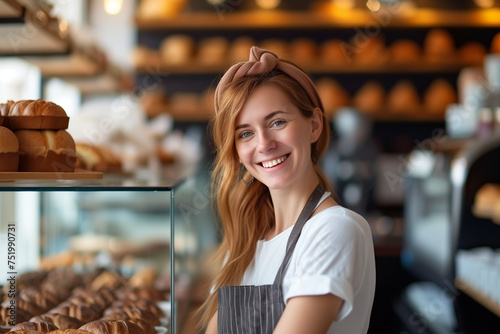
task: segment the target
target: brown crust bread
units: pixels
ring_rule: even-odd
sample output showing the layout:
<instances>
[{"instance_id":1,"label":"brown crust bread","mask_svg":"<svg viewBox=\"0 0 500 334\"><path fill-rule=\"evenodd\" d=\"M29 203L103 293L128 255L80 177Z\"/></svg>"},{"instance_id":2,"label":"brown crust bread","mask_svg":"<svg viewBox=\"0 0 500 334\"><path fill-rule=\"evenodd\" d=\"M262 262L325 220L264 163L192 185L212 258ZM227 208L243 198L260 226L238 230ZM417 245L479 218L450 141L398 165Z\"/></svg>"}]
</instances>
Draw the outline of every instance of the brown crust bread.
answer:
<instances>
[{"instance_id":1,"label":"brown crust bread","mask_svg":"<svg viewBox=\"0 0 500 334\"><path fill-rule=\"evenodd\" d=\"M121 160L117 156L104 146L97 146L84 143L76 143L77 163L78 168L94 171L105 172L117 172L121 171Z\"/></svg>"},{"instance_id":2,"label":"brown crust bread","mask_svg":"<svg viewBox=\"0 0 500 334\"><path fill-rule=\"evenodd\" d=\"M19 153L17 152L13 152L9 153L0 153L0 172L14 172L18 171L19 165Z\"/></svg>"},{"instance_id":3,"label":"brown crust bread","mask_svg":"<svg viewBox=\"0 0 500 334\"><path fill-rule=\"evenodd\" d=\"M0 127L0 153L15 153L19 151L19 143L17 138L13 132L9 129L5 127L1 126Z\"/></svg>"},{"instance_id":4,"label":"brown crust bread","mask_svg":"<svg viewBox=\"0 0 500 334\"><path fill-rule=\"evenodd\" d=\"M67 129L69 122L69 118L63 108L53 102L49 102L44 100L39 99L37 100L23 100L12 103L7 113L5 121L9 128L14 130L27 129L44 129L48 130Z\"/></svg>"},{"instance_id":5,"label":"brown crust bread","mask_svg":"<svg viewBox=\"0 0 500 334\"><path fill-rule=\"evenodd\" d=\"M143 330L137 325L128 321L120 320L99 320L84 325L79 328L97 334L145 334L144 330Z\"/></svg>"},{"instance_id":6,"label":"brown crust bread","mask_svg":"<svg viewBox=\"0 0 500 334\"><path fill-rule=\"evenodd\" d=\"M6 117L4 116L8 116L9 112L11 107L15 102L11 100L9 100L5 103L1 103L0 106L0 115Z\"/></svg>"},{"instance_id":7,"label":"brown crust bread","mask_svg":"<svg viewBox=\"0 0 500 334\"><path fill-rule=\"evenodd\" d=\"M50 323L46 322L24 322L18 324L11 329L12 331L25 329L38 331L43 333L47 333L51 331L57 330L56 326Z\"/></svg>"},{"instance_id":8,"label":"brown crust bread","mask_svg":"<svg viewBox=\"0 0 500 334\"><path fill-rule=\"evenodd\" d=\"M80 327L84 324L80 320L67 316L59 314L53 314L47 313L42 315L36 316L30 319L29 321L34 322L48 322L53 324L59 329L75 329Z\"/></svg>"},{"instance_id":9,"label":"brown crust bread","mask_svg":"<svg viewBox=\"0 0 500 334\"><path fill-rule=\"evenodd\" d=\"M19 171L32 172L73 172L76 164L76 153L74 140L69 133L63 130L55 131L43 130L45 131L29 130L21 130L14 132L19 141Z\"/></svg>"},{"instance_id":10,"label":"brown crust bread","mask_svg":"<svg viewBox=\"0 0 500 334\"><path fill-rule=\"evenodd\" d=\"M42 332L34 330L26 329L21 329L17 330L12 330L6 333L7 334L43 334Z\"/></svg>"}]
</instances>

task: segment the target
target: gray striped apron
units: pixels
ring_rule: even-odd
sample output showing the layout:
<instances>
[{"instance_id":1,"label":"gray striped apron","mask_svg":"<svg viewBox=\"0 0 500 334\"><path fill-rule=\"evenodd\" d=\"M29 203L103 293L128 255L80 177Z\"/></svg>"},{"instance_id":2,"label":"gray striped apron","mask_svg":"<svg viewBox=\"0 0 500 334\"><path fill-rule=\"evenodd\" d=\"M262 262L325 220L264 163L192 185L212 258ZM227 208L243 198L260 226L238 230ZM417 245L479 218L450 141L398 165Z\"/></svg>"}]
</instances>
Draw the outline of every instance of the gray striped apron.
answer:
<instances>
[{"instance_id":1,"label":"gray striped apron","mask_svg":"<svg viewBox=\"0 0 500 334\"><path fill-rule=\"evenodd\" d=\"M308 200L297 220L288 239L285 257L279 268L273 284L272 285L248 286L227 286L221 287L218 291L218 334L263 334L272 333L280 318L285 308L282 285L285 269L293 252L303 227L314 211L324 192L324 187L320 184L314 191Z\"/></svg>"}]
</instances>

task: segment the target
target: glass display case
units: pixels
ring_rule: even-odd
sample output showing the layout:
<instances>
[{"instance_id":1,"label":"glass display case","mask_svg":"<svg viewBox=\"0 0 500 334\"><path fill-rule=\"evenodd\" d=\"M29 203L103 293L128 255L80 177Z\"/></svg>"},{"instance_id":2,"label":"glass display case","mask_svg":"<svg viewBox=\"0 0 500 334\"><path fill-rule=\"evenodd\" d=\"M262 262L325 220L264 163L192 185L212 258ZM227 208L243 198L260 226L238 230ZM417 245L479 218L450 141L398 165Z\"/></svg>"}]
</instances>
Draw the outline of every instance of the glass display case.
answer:
<instances>
[{"instance_id":1,"label":"glass display case","mask_svg":"<svg viewBox=\"0 0 500 334\"><path fill-rule=\"evenodd\" d=\"M105 174L102 179L65 180L16 180L2 179L0 183L0 226L1 254L6 254L0 266L1 273L0 284L4 286L3 307L10 298L9 287L13 278L16 282L13 289L19 300L22 290L34 275L40 278L35 285L51 279L53 272L67 274L69 280L76 275L79 279L77 284L72 287L71 297L76 289L96 290L108 287L117 297L137 293L132 298L144 298L155 301L165 314L155 328L157 332L175 333L185 316L185 305L189 303L190 286L201 267L202 254L216 242L216 233L212 219L210 201L210 183L208 175L202 173L183 175L179 173L161 180L141 179L132 179ZM105 315L107 309L103 307L101 316Z\"/></svg>"}]
</instances>

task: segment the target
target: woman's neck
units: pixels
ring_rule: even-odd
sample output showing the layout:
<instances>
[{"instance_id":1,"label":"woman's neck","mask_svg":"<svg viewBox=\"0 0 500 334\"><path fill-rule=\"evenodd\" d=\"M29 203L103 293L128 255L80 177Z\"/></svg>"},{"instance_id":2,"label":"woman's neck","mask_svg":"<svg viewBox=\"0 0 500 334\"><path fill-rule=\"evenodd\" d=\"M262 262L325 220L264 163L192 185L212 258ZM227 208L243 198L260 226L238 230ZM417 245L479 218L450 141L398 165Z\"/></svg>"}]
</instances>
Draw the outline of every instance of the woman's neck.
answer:
<instances>
[{"instance_id":1,"label":"woman's neck","mask_svg":"<svg viewBox=\"0 0 500 334\"><path fill-rule=\"evenodd\" d=\"M319 183L319 179L314 171L314 174L303 178L300 183L291 187L282 189L270 189L271 198L273 203L275 216L275 224L273 229L266 235L266 239L268 240L279 234L295 224L296 221L310 196Z\"/></svg>"}]
</instances>

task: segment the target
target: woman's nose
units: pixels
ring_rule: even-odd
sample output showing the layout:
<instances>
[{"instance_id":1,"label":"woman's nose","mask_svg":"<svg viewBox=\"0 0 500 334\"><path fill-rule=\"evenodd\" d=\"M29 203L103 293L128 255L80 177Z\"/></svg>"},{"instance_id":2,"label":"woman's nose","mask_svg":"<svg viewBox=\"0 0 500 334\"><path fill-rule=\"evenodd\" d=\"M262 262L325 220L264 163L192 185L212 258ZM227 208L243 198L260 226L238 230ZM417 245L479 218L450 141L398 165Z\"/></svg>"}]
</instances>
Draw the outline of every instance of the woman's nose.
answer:
<instances>
[{"instance_id":1,"label":"woman's nose","mask_svg":"<svg viewBox=\"0 0 500 334\"><path fill-rule=\"evenodd\" d=\"M276 147L276 143L273 137L269 132L263 131L258 134L258 151L261 152L267 152L275 148Z\"/></svg>"}]
</instances>

